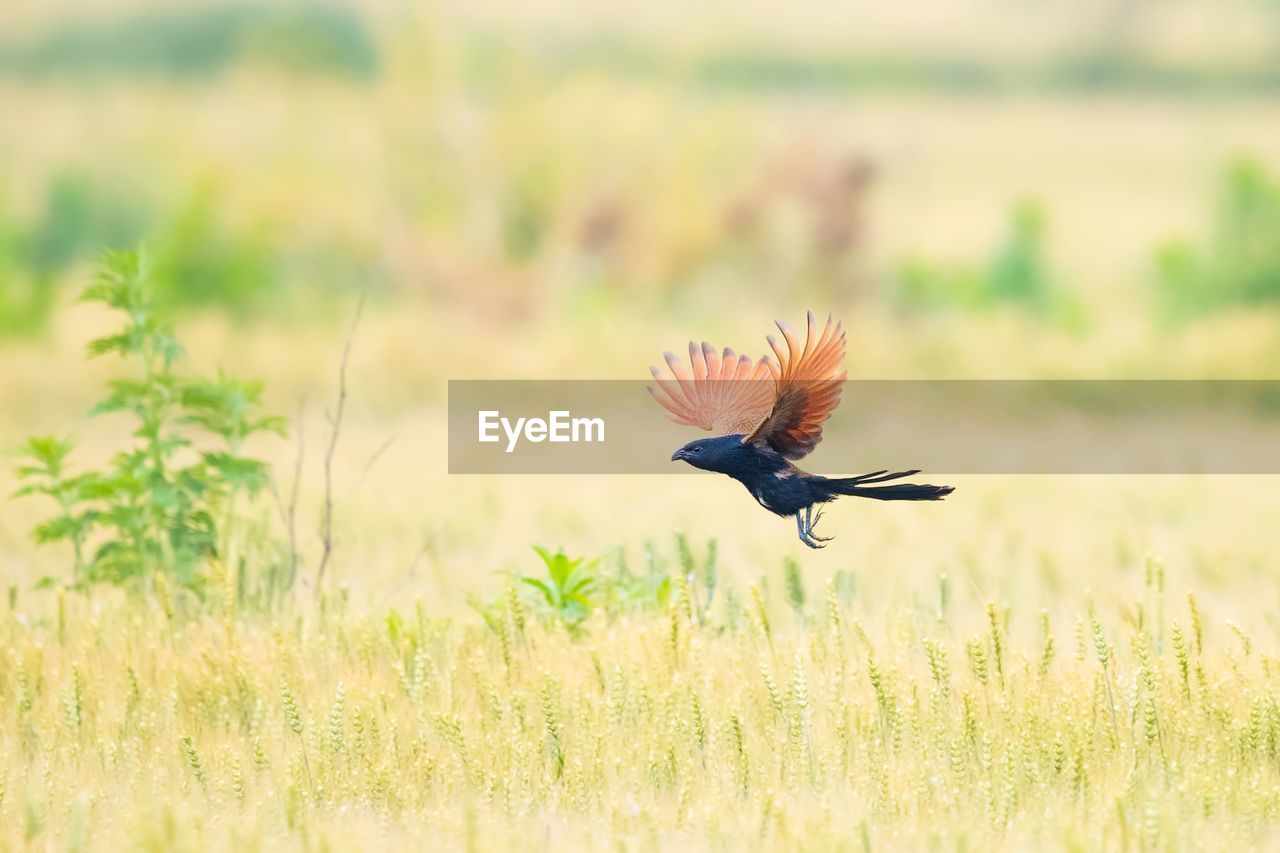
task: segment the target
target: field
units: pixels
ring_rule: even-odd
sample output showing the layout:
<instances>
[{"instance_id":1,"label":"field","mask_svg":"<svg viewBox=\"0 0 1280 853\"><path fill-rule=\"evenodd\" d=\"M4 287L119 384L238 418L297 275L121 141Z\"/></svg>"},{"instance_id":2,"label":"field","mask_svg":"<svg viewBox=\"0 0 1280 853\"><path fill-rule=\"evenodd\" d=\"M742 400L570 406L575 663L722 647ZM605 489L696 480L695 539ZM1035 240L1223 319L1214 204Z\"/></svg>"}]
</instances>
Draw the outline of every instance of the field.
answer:
<instances>
[{"instance_id":1,"label":"field","mask_svg":"<svg viewBox=\"0 0 1280 853\"><path fill-rule=\"evenodd\" d=\"M112 378L153 376L114 355L85 358L88 342L116 329L116 313L80 300L106 249L146 245L158 299L174 316L184 375L261 378L263 411L288 416L281 434L252 434L242 450L268 464L266 485L216 491L217 543L181 553L169 543L94 575L67 539L40 544L31 532L58 508L37 494L0 503L0 849L378 849L414 846L479 849L1268 849L1280 843L1280 557L1272 533L1280 502L1275 476L928 476L958 489L937 505L839 501L822 521L832 546L812 552L733 484L715 476L470 477L447 474L446 379L637 378L693 336L755 354L771 321L831 310L847 323L851 378L1274 378L1280 364L1280 115L1275 106L1276 11L1264 3L1068 4L973 0L964 21L931 2L910 10L816 8L809 18L754 0L727 31L717 17L553 3L416 11L375 0L272 15L232 3L178 9L119 0L70 12L17 2L0 49L0 384L0 495L20 489L19 454L30 435L74 436L73 472L108 471L139 439L126 413L87 415ZM115 540L102 523L83 542L86 552ZM340 365L348 391L335 440ZM820 447L804 466L827 473Z\"/></svg>"}]
</instances>

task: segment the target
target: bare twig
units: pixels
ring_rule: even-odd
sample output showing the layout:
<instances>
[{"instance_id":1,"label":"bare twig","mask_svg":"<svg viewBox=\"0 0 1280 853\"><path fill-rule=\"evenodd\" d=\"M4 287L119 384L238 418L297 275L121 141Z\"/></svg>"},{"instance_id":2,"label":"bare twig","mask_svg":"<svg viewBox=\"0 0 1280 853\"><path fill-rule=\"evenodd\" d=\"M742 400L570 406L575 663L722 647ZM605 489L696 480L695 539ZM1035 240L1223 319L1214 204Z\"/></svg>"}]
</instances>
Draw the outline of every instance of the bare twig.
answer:
<instances>
[{"instance_id":1,"label":"bare twig","mask_svg":"<svg viewBox=\"0 0 1280 853\"><path fill-rule=\"evenodd\" d=\"M421 546L415 554L409 564L407 573L410 578L415 578L417 567L420 561L426 556L432 545L430 535L426 535L423 539Z\"/></svg>"},{"instance_id":2,"label":"bare twig","mask_svg":"<svg viewBox=\"0 0 1280 853\"><path fill-rule=\"evenodd\" d=\"M334 500L335 505L343 500L362 484L378 460L394 443L397 437L392 435L385 440L369 457L356 481Z\"/></svg>"},{"instance_id":3,"label":"bare twig","mask_svg":"<svg viewBox=\"0 0 1280 853\"><path fill-rule=\"evenodd\" d=\"M340 433L347 395L346 376L351 349L365 303L365 294L361 292L345 344L339 367L339 386L337 402L333 413L329 416L330 434L324 461L324 502L322 510L321 531L322 553L316 576L316 594L320 595L324 574L333 554L333 515L334 501L332 483L332 463Z\"/></svg>"},{"instance_id":4,"label":"bare twig","mask_svg":"<svg viewBox=\"0 0 1280 853\"><path fill-rule=\"evenodd\" d=\"M300 484L305 454L305 446L304 417L306 401L305 395L299 400L295 421L297 433L297 449L295 457L293 476L288 504L284 503L274 482L271 486L271 492L288 534L290 574L286 589L291 587L298 574L300 559L298 543L296 518Z\"/></svg>"},{"instance_id":5,"label":"bare twig","mask_svg":"<svg viewBox=\"0 0 1280 853\"><path fill-rule=\"evenodd\" d=\"M297 540L297 534L296 515L301 477L305 452L305 435L303 425L303 420L305 405L305 397L299 401L297 420L298 427L297 450L294 469L294 475L290 493L290 499L287 509L287 521L290 551L290 568L289 587L297 577L299 565L299 552Z\"/></svg>"}]
</instances>

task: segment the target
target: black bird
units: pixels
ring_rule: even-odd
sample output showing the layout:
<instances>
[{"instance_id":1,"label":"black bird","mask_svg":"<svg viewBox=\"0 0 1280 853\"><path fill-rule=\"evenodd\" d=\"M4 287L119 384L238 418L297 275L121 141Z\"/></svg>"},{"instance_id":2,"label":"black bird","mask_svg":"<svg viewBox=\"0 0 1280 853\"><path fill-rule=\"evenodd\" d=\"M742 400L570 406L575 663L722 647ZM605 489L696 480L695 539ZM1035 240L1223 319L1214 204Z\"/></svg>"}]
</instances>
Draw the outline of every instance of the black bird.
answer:
<instances>
[{"instance_id":1,"label":"black bird","mask_svg":"<svg viewBox=\"0 0 1280 853\"><path fill-rule=\"evenodd\" d=\"M822 425L839 403L846 372L840 367L845 353L846 335L829 317L820 337L811 311L804 345L784 322L776 322L787 344L785 348L772 336L766 337L778 360L776 364L768 355L755 362L726 348L720 356L709 343L689 345L692 375L672 352L664 355L675 379L662 377L656 368L651 368L656 384L648 389L674 422L716 432L716 437L691 441L670 457L701 469L723 473L741 482L762 507L780 516L795 516L800 541L812 548L820 548L833 537L820 537L813 533L825 503L844 495L886 500L940 500L952 492L954 487L907 483L881 484L916 474L918 470L889 473L883 470L855 477L830 478L805 472L791 463L811 452L822 438Z\"/></svg>"}]
</instances>

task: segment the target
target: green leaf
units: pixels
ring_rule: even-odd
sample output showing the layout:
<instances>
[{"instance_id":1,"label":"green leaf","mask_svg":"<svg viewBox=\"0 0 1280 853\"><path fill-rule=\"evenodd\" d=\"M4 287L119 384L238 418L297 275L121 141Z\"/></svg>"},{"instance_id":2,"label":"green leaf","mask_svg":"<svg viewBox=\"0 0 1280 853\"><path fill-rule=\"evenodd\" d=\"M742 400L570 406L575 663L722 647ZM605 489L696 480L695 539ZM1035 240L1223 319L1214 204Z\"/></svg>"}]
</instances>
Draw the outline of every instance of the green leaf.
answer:
<instances>
[{"instance_id":1,"label":"green leaf","mask_svg":"<svg viewBox=\"0 0 1280 853\"><path fill-rule=\"evenodd\" d=\"M288 429L289 422L287 418L282 416L263 416L250 422L247 432L251 434L256 433L267 432L275 434L281 437L286 437Z\"/></svg>"},{"instance_id":2,"label":"green leaf","mask_svg":"<svg viewBox=\"0 0 1280 853\"><path fill-rule=\"evenodd\" d=\"M399 637L403 633L404 625L404 620L400 613L394 608L389 608L386 620L388 636L393 646L398 645Z\"/></svg>"},{"instance_id":3,"label":"green leaf","mask_svg":"<svg viewBox=\"0 0 1280 853\"><path fill-rule=\"evenodd\" d=\"M87 500L96 500L113 499L119 497L124 498L131 490L126 487L127 483L124 477L118 476L98 476L87 478L80 486L79 490L82 497Z\"/></svg>"},{"instance_id":4,"label":"green leaf","mask_svg":"<svg viewBox=\"0 0 1280 853\"><path fill-rule=\"evenodd\" d=\"M69 439L59 439L53 435L30 437L27 442L26 456L44 464L46 468L57 468L64 461L74 447L73 442Z\"/></svg>"},{"instance_id":5,"label":"green leaf","mask_svg":"<svg viewBox=\"0 0 1280 853\"><path fill-rule=\"evenodd\" d=\"M137 334L130 332L123 332L118 334L101 337L93 340L87 345L87 351L90 357L95 357L113 352L123 355L128 355L141 351L141 339Z\"/></svg>"},{"instance_id":6,"label":"green leaf","mask_svg":"<svg viewBox=\"0 0 1280 853\"><path fill-rule=\"evenodd\" d=\"M500 623L501 617L496 611L496 606L485 603L473 594L469 593L466 596L467 604L480 615L490 629L496 634L501 633L500 628Z\"/></svg>"},{"instance_id":7,"label":"green leaf","mask_svg":"<svg viewBox=\"0 0 1280 853\"><path fill-rule=\"evenodd\" d=\"M153 385L137 380L110 380L107 385L110 392L91 409L90 415L128 410L141 411L151 404L153 396Z\"/></svg>"},{"instance_id":8,"label":"green leaf","mask_svg":"<svg viewBox=\"0 0 1280 853\"><path fill-rule=\"evenodd\" d=\"M665 607L670 599L671 582L669 577L664 577L658 586L656 596L657 603L659 607Z\"/></svg>"},{"instance_id":9,"label":"green leaf","mask_svg":"<svg viewBox=\"0 0 1280 853\"><path fill-rule=\"evenodd\" d=\"M543 595L548 605L554 607L556 606L556 597L551 587L542 581L538 579L525 576L521 576L518 580L540 591Z\"/></svg>"},{"instance_id":10,"label":"green leaf","mask_svg":"<svg viewBox=\"0 0 1280 853\"><path fill-rule=\"evenodd\" d=\"M542 560L545 566L549 568L553 559L553 556L549 550L542 546L534 545L533 548Z\"/></svg>"},{"instance_id":11,"label":"green leaf","mask_svg":"<svg viewBox=\"0 0 1280 853\"><path fill-rule=\"evenodd\" d=\"M176 338L168 334L160 334L155 337L154 344L156 349L160 354L167 368L183 356L184 351L181 345Z\"/></svg>"},{"instance_id":12,"label":"green leaf","mask_svg":"<svg viewBox=\"0 0 1280 853\"><path fill-rule=\"evenodd\" d=\"M61 516L43 522L36 525L32 532L33 539L38 544L47 544L53 542L72 539L79 529L72 518Z\"/></svg>"},{"instance_id":13,"label":"green leaf","mask_svg":"<svg viewBox=\"0 0 1280 853\"><path fill-rule=\"evenodd\" d=\"M215 470L218 476L234 489L244 490L254 494L268 483L268 469L266 463L255 459L217 452L201 454L207 464Z\"/></svg>"}]
</instances>

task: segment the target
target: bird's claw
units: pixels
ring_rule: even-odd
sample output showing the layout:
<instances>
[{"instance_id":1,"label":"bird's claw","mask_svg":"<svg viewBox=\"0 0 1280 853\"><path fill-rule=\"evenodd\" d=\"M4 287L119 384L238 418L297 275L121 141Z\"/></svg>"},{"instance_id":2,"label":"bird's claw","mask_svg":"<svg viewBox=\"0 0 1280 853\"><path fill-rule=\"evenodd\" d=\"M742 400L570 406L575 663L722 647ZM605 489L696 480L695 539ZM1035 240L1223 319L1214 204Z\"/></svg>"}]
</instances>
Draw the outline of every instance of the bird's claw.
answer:
<instances>
[{"instance_id":1,"label":"bird's claw","mask_svg":"<svg viewBox=\"0 0 1280 853\"><path fill-rule=\"evenodd\" d=\"M822 507L818 509L816 516L813 515L812 506L805 508L803 517L798 511L796 515L798 535L802 543L811 548L816 549L825 548L827 543L835 537L822 537L815 534L813 529L822 516Z\"/></svg>"},{"instance_id":2,"label":"bird's claw","mask_svg":"<svg viewBox=\"0 0 1280 853\"><path fill-rule=\"evenodd\" d=\"M819 522L823 514L823 510L820 506L811 521L807 526L807 533L810 538L818 542L830 542L834 537L824 537L816 535L814 529Z\"/></svg>"}]
</instances>

